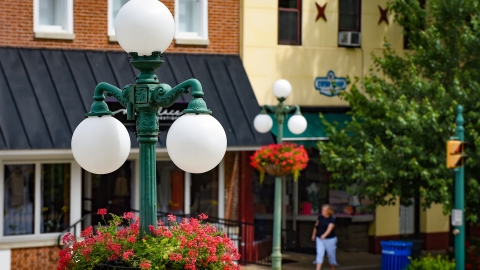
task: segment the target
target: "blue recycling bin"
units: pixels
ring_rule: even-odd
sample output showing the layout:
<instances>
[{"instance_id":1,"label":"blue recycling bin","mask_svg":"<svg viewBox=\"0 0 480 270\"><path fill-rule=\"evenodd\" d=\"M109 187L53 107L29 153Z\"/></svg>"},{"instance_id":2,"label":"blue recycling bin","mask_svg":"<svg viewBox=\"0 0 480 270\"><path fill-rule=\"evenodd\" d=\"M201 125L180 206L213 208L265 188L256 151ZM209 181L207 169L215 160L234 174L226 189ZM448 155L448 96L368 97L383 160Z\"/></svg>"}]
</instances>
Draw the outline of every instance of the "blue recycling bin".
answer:
<instances>
[{"instance_id":1,"label":"blue recycling bin","mask_svg":"<svg viewBox=\"0 0 480 270\"><path fill-rule=\"evenodd\" d=\"M382 260L382 270L404 270L409 266L410 262L410 257L412 253L412 249L413 243L404 241L381 241L382 255L381 262Z\"/></svg>"}]
</instances>

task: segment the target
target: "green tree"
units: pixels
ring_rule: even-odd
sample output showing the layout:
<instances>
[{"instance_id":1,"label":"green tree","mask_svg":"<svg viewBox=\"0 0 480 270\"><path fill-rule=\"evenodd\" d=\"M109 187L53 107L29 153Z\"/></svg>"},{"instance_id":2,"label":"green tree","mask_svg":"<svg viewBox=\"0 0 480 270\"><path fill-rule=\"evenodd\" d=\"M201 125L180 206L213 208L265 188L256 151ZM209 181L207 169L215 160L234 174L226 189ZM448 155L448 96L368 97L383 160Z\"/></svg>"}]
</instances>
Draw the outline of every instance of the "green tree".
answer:
<instances>
[{"instance_id":1,"label":"green tree","mask_svg":"<svg viewBox=\"0 0 480 270\"><path fill-rule=\"evenodd\" d=\"M411 49L400 55L386 44L382 56L374 56L374 66L363 80L356 79L350 91L342 93L341 97L350 103L352 120L343 129L323 121L327 127L330 140L318 144L322 161L332 175L332 185L338 188L347 188L351 193L374 200L375 205L395 204L398 195L402 204L407 205L411 203L411 198L424 198L422 206L427 207L434 203L443 203L446 212L453 207L453 189L454 173L445 166L445 145L450 136L455 136L455 117L457 105L461 104L464 109L466 141L471 142L467 153L471 156L466 165L466 194L467 216L470 221L476 221L480 208L480 187L478 183L480 166L480 21L480 0L428 0L426 8L421 7L418 0L390 0L388 9L394 13L396 21L403 26Z\"/></svg>"}]
</instances>

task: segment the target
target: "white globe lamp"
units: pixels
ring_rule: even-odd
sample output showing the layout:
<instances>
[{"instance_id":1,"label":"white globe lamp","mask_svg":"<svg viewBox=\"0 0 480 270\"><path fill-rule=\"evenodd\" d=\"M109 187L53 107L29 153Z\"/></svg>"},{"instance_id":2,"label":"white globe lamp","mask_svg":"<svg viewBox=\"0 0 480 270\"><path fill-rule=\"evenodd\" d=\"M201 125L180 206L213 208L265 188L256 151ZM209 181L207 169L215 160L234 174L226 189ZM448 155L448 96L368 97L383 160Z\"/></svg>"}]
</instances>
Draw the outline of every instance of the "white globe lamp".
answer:
<instances>
[{"instance_id":1,"label":"white globe lamp","mask_svg":"<svg viewBox=\"0 0 480 270\"><path fill-rule=\"evenodd\" d=\"M149 56L155 51L164 52L169 46L174 36L175 26L173 17L168 8L162 3L157 0L130 0L120 9L116 18L115 27L115 33L119 44L127 53L136 52L141 56L144 55Z\"/></svg>"},{"instance_id":2,"label":"white globe lamp","mask_svg":"<svg viewBox=\"0 0 480 270\"><path fill-rule=\"evenodd\" d=\"M280 79L274 82L273 89L274 95L278 98L287 98L291 92L292 88L291 84L286 80L284 79Z\"/></svg>"},{"instance_id":3,"label":"white globe lamp","mask_svg":"<svg viewBox=\"0 0 480 270\"><path fill-rule=\"evenodd\" d=\"M225 131L219 122L212 116L208 114L199 114L187 113L176 120L169 129L166 139L166 146L169 155L174 164L183 170L192 173L203 173L213 169L221 162L225 154L227 146L227 139Z\"/></svg>"},{"instance_id":4,"label":"white globe lamp","mask_svg":"<svg viewBox=\"0 0 480 270\"><path fill-rule=\"evenodd\" d=\"M290 119L288 121L288 128L293 134L297 134L297 135L302 133L306 130L307 126L307 122L304 116L300 115L301 114L297 114L290 117Z\"/></svg>"},{"instance_id":5,"label":"white globe lamp","mask_svg":"<svg viewBox=\"0 0 480 270\"><path fill-rule=\"evenodd\" d=\"M90 172L96 174L105 174L113 172L122 166L127 159L131 145L130 138L127 130L123 124L115 118L108 115L100 117L96 116L91 116L82 121L75 130L72 137L71 144L73 155L75 159L81 167Z\"/></svg>"},{"instance_id":6,"label":"white globe lamp","mask_svg":"<svg viewBox=\"0 0 480 270\"><path fill-rule=\"evenodd\" d=\"M270 131L273 125L273 121L271 117L268 114L264 113L266 114L260 113L262 114L258 114L254 119L254 122L253 122L255 130L259 132L260 133L266 133Z\"/></svg>"}]
</instances>

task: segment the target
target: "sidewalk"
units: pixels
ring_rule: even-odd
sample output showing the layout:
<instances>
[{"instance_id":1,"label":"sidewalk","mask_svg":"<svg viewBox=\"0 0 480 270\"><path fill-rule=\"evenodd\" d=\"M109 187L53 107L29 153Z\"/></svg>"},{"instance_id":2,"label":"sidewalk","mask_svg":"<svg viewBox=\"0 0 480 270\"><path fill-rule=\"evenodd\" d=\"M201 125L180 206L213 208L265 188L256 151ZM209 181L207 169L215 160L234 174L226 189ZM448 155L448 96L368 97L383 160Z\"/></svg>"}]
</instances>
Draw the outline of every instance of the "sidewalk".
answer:
<instances>
[{"instance_id":1,"label":"sidewalk","mask_svg":"<svg viewBox=\"0 0 480 270\"><path fill-rule=\"evenodd\" d=\"M381 267L381 255L376 255L364 252L349 252L337 251L337 261L341 265L335 269L342 270L379 270ZM315 259L315 255L290 252L283 252L283 258L287 259L296 261L282 264L282 270L293 270L308 269L315 270L315 265L312 263ZM242 267L242 270L266 270L271 268L269 267L252 264ZM321 270L326 270L330 269L328 262L325 262ZM328 260L325 255L325 260L328 261Z\"/></svg>"}]
</instances>

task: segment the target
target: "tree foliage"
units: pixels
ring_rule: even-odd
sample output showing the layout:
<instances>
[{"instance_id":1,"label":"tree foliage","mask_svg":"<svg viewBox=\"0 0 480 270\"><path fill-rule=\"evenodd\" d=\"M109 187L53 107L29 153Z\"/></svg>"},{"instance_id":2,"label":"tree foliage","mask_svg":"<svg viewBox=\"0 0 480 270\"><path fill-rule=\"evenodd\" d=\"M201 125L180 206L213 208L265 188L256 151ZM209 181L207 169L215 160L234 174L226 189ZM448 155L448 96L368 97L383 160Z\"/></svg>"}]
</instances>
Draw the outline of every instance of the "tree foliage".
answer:
<instances>
[{"instance_id":1,"label":"tree foliage","mask_svg":"<svg viewBox=\"0 0 480 270\"><path fill-rule=\"evenodd\" d=\"M467 216L470 221L475 221L480 209L480 172L480 110L480 0L428 0L426 8L422 8L417 0L390 0L389 10L394 12L397 23L403 26L411 49L401 55L386 44L382 56L374 56L374 66L367 77L355 81L350 91L342 93L341 97L350 103L352 121L341 129L324 121L331 140L318 143L322 161L332 175L334 186L344 188L355 194L373 199L375 205L396 204L398 197L403 205L411 204L411 198L423 198L422 205L427 207L434 203L442 203L447 211L453 207L454 183L454 173L445 166L445 142L455 134L455 123L456 107L461 103L465 122L465 140L470 143L467 153L471 158L466 162L465 173Z\"/></svg>"}]
</instances>

